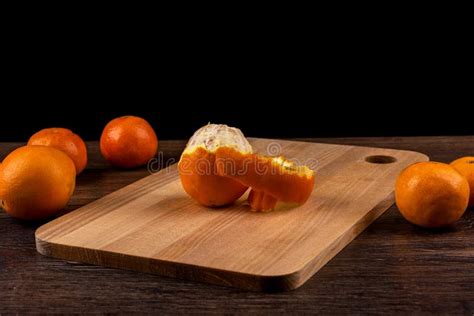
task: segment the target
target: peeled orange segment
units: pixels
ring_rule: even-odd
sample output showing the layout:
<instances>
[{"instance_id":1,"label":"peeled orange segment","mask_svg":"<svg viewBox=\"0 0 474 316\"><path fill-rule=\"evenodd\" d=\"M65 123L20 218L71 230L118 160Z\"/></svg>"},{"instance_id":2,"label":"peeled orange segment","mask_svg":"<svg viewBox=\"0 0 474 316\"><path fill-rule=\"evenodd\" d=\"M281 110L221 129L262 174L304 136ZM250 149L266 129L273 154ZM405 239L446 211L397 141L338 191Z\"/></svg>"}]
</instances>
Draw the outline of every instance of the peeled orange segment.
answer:
<instances>
[{"instance_id":1,"label":"peeled orange segment","mask_svg":"<svg viewBox=\"0 0 474 316\"><path fill-rule=\"evenodd\" d=\"M216 162L217 174L234 179L247 186L251 187L253 191L249 197L249 202L252 207L257 210L267 210L275 208L274 199L281 202L301 205L307 201L314 187L314 171L306 166L299 166L283 157L268 157L250 153L246 154L229 147L221 147L216 150Z\"/></svg>"},{"instance_id":2,"label":"peeled orange segment","mask_svg":"<svg viewBox=\"0 0 474 316\"><path fill-rule=\"evenodd\" d=\"M216 157L215 153L220 148L230 148L235 151L244 154L248 154L252 152L252 147L240 130L226 125L209 124L196 131L189 141L179 161L178 168L181 182L184 189L191 197L201 204L207 206L221 206L231 204L243 195L249 187L231 178L218 175L215 163Z\"/></svg>"}]
</instances>

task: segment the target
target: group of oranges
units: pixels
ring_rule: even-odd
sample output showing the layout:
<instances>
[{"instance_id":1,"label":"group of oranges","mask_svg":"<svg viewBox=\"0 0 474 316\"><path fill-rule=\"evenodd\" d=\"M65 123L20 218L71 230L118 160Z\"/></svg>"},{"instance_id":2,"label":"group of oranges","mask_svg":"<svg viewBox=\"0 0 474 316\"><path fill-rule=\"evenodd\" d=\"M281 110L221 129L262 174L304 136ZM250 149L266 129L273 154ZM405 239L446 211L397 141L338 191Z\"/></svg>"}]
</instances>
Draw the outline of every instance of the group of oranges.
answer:
<instances>
[{"instance_id":1,"label":"group of oranges","mask_svg":"<svg viewBox=\"0 0 474 316\"><path fill-rule=\"evenodd\" d=\"M31 136L26 146L15 149L0 163L0 198L3 209L12 216L20 219L33 220L49 217L64 208L67 204L74 191L76 176L86 168L88 159L86 145L80 136L65 128L46 128ZM133 116L124 116L112 120L105 126L100 139L100 150L104 158L112 165L122 168L133 168L144 165L156 154L158 147L158 139L151 125L144 119Z\"/></svg>"},{"instance_id":2,"label":"group of oranges","mask_svg":"<svg viewBox=\"0 0 474 316\"><path fill-rule=\"evenodd\" d=\"M200 203L207 206L217 206L229 204L238 199L246 190L248 186L253 187L248 201L255 210L273 209L278 199L287 202L297 202L301 204L310 196L313 186L314 174L305 169L294 167L289 171L284 161L266 159L252 153L251 146L239 130L222 125L209 124L197 131L190 140L181 158L179 165L180 177L185 191ZM87 166L87 148L80 136L65 128L47 128L38 132L31 137L26 145L11 152L0 164L0 196L1 206L8 214L19 219L34 220L49 217L65 207L74 191L76 178ZM395 192L396 203L401 213L409 222L423 227L434 228L452 224L462 216L468 207L474 207L474 157L464 157L447 164L436 162L423 162L412 165L403 170L396 181ZM119 168L135 168L143 165L156 155L158 147L158 139L151 125L144 119L133 116L124 116L112 120L105 126L100 139L100 153L109 163ZM288 171L269 176L247 173L243 176L228 173L225 169L218 169L217 174L201 175L190 171L194 164L185 164L187 157L190 162L205 159L213 164L219 160L219 155L224 153L240 164L250 157ZM267 192L279 198L266 202ZM225 152L225 145L233 150L229 153Z\"/></svg>"}]
</instances>

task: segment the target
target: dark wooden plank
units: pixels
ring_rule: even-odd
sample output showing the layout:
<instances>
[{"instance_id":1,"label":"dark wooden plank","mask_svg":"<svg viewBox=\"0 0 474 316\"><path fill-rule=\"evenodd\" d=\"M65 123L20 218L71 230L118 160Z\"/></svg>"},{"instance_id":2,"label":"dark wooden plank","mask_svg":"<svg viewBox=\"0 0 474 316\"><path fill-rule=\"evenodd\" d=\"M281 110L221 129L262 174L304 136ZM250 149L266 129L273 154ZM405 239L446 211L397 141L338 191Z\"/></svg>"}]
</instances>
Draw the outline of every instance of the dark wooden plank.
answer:
<instances>
[{"instance_id":1,"label":"dark wooden plank","mask_svg":"<svg viewBox=\"0 0 474 316\"><path fill-rule=\"evenodd\" d=\"M42 223L26 223L15 220L0 211L0 313L13 312L166 312L298 312L349 313L388 312L409 313L424 312L473 315L474 311L474 211L470 210L452 229L434 233L413 226L405 221L394 206L380 218L322 269L301 288L290 292L267 294L209 285L132 272L73 263L44 257L36 252L34 242L34 231ZM433 160L450 161L457 157L474 154L474 136L457 137L413 137L311 139L311 141L416 150L429 155ZM78 179L78 187L67 210L77 208L149 174L146 168L129 171L118 170L108 167L99 155L96 143L88 143L90 154L89 168ZM161 150L166 153L165 158L177 158L184 145L185 141L160 141ZM0 157L21 144L3 143L0 147Z\"/></svg>"}]
</instances>

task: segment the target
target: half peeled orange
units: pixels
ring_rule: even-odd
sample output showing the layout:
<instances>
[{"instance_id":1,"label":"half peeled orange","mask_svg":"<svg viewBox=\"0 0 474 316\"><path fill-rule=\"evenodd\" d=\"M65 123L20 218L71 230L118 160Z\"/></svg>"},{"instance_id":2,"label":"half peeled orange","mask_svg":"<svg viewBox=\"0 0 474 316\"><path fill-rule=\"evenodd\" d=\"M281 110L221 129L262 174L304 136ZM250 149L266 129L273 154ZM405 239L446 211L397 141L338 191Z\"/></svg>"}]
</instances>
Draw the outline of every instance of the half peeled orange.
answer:
<instances>
[{"instance_id":1,"label":"half peeled orange","mask_svg":"<svg viewBox=\"0 0 474 316\"><path fill-rule=\"evenodd\" d=\"M255 154L250 144L239 129L224 125L208 124L200 129L191 137L182 155L178 166L181 182L185 191L193 198L205 206L220 206L234 203L250 187L248 201L252 209L258 211L272 211L279 203L295 205L300 205L306 202L313 192L315 172L306 166L301 166L283 157L271 157Z\"/></svg>"},{"instance_id":2,"label":"half peeled orange","mask_svg":"<svg viewBox=\"0 0 474 316\"><path fill-rule=\"evenodd\" d=\"M202 205L214 207L232 204L244 194L248 187L233 179L218 175L215 162L216 158L216 151L220 148L231 148L236 151L245 155L252 153L252 148L250 144L239 129L230 127L226 125L209 124L196 131L189 141L182 155L178 164L179 173L182 185L185 191L194 199Z\"/></svg>"}]
</instances>

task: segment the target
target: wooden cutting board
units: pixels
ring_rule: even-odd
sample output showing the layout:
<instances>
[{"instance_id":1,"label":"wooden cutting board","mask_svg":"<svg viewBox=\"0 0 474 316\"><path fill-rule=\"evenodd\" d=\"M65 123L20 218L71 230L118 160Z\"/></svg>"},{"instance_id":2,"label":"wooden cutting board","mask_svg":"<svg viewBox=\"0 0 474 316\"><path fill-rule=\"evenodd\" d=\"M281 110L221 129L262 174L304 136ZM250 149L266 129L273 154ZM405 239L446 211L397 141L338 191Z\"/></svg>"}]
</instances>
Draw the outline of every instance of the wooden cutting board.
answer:
<instances>
[{"instance_id":1,"label":"wooden cutting board","mask_svg":"<svg viewBox=\"0 0 474 316\"><path fill-rule=\"evenodd\" d=\"M427 156L414 152L373 148L263 139L250 139L255 151L264 154L283 154L313 167L317 172L314 192L306 204L296 208L265 213L250 212L244 198L234 205L223 208L213 209L200 206L188 197L181 187L176 164L41 226L36 232L36 244L38 252L47 256L111 267L129 269L179 278L256 290L273 291L295 289L303 284L372 222L394 203L393 193L395 180L402 169L415 162L428 160Z\"/></svg>"}]
</instances>

